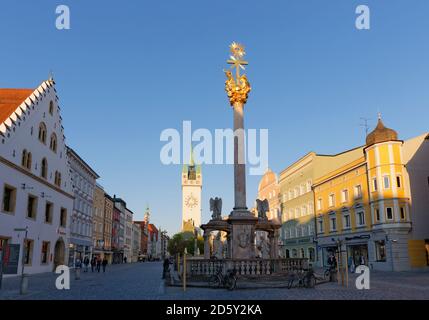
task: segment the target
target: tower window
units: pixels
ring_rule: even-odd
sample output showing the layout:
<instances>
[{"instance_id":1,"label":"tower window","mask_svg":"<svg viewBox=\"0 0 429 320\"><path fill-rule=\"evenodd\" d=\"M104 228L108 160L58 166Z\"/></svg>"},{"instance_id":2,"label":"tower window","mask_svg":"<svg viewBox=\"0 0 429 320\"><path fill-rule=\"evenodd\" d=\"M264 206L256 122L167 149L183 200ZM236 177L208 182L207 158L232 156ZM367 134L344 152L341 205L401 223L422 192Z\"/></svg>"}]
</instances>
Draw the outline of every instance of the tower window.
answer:
<instances>
[{"instance_id":1,"label":"tower window","mask_svg":"<svg viewBox=\"0 0 429 320\"><path fill-rule=\"evenodd\" d=\"M377 179L375 178L372 179L373 185L373 191L377 191L378 190Z\"/></svg>"},{"instance_id":2,"label":"tower window","mask_svg":"<svg viewBox=\"0 0 429 320\"><path fill-rule=\"evenodd\" d=\"M388 176L384 176L383 178L384 184L384 188L386 189L390 188L390 177Z\"/></svg>"},{"instance_id":3,"label":"tower window","mask_svg":"<svg viewBox=\"0 0 429 320\"><path fill-rule=\"evenodd\" d=\"M396 176L396 180L397 188L401 188L401 177L400 176Z\"/></svg>"},{"instance_id":4,"label":"tower window","mask_svg":"<svg viewBox=\"0 0 429 320\"><path fill-rule=\"evenodd\" d=\"M405 213L405 209L406 208L402 207L400 209L400 215L402 220L405 220L406 216Z\"/></svg>"}]
</instances>

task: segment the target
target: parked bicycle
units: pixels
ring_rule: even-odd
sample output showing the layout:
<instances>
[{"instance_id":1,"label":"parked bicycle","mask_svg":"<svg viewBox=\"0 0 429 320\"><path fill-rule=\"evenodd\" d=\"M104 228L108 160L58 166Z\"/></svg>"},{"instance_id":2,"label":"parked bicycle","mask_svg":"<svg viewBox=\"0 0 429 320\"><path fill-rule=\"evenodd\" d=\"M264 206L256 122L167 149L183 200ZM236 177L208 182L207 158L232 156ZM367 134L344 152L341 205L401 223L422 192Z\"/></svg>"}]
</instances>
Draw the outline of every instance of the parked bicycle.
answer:
<instances>
[{"instance_id":1,"label":"parked bicycle","mask_svg":"<svg viewBox=\"0 0 429 320\"><path fill-rule=\"evenodd\" d=\"M316 284L316 278L314 272L312 268L311 268L307 270L301 269L302 270L297 270L294 272L290 274L288 282L287 288L290 289L294 287L303 288L314 288Z\"/></svg>"},{"instance_id":2,"label":"parked bicycle","mask_svg":"<svg viewBox=\"0 0 429 320\"><path fill-rule=\"evenodd\" d=\"M212 287L223 287L228 289L229 290L234 290L236 286L237 278L237 273L235 269L229 270L227 271L226 275L223 275L222 268L219 268L216 273L216 274L211 276L209 280L209 286Z\"/></svg>"}]
</instances>

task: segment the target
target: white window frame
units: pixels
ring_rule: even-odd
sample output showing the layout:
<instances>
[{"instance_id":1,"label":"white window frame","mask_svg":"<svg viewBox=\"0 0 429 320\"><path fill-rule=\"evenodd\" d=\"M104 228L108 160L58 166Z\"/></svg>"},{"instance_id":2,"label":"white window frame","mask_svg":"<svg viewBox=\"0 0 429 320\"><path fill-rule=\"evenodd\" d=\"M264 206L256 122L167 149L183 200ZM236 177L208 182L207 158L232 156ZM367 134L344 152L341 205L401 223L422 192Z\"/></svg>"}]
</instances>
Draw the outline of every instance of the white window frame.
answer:
<instances>
[{"instance_id":1,"label":"white window frame","mask_svg":"<svg viewBox=\"0 0 429 320\"><path fill-rule=\"evenodd\" d=\"M366 225L365 216L365 211L360 209L356 211L356 223L357 227L362 227ZM362 214L363 220L363 224L360 224L359 217L360 212Z\"/></svg>"},{"instance_id":2,"label":"white window frame","mask_svg":"<svg viewBox=\"0 0 429 320\"><path fill-rule=\"evenodd\" d=\"M335 195L336 194L332 193L328 196L328 203L329 207L334 207L335 205Z\"/></svg>"},{"instance_id":3,"label":"white window frame","mask_svg":"<svg viewBox=\"0 0 429 320\"><path fill-rule=\"evenodd\" d=\"M388 175L384 175L383 178L383 185L384 189L390 189L391 185L390 176ZM387 185L386 183L387 181Z\"/></svg>"},{"instance_id":4,"label":"white window frame","mask_svg":"<svg viewBox=\"0 0 429 320\"><path fill-rule=\"evenodd\" d=\"M394 212L393 207L387 207L385 208L386 220L389 221L393 221L394 219ZM388 209L392 210L391 211L391 216L393 217L389 218L388 217Z\"/></svg>"},{"instance_id":5,"label":"white window frame","mask_svg":"<svg viewBox=\"0 0 429 320\"><path fill-rule=\"evenodd\" d=\"M349 196L348 189L343 189L341 192L341 197L342 203L347 203L349 199Z\"/></svg>"}]
</instances>

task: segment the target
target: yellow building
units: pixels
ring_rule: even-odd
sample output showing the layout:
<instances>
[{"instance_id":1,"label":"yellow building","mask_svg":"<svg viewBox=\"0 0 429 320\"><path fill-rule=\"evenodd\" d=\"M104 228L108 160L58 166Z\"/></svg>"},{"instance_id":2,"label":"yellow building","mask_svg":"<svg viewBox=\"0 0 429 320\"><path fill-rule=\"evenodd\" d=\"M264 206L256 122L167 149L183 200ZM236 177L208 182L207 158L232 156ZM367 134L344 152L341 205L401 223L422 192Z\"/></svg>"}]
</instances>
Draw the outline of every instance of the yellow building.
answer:
<instances>
[{"instance_id":1,"label":"yellow building","mask_svg":"<svg viewBox=\"0 0 429 320\"><path fill-rule=\"evenodd\" d=\"M380 118L376 127L368 136L360 157L352 161L345 162L335 169L315 180L313 188L316 208L317 241L320 262L325 265L329 254L338 248L347 253L343 261L355 266L363 263L376 270L407 270L413 267L422 267L428 264L427 251L426 249L429 237L429 228L424 228L429 222L428 178L429 174L429 147L427 134L404 142L398 139L397 133L393 130L385 127ZM426 195L422 189L425 181ZM415 189L411 188L415 184Z\"/></svg>"},{"instance_id":2,"label":"yellow building","mask_svg":"<svg viewBox=\"0 0 429 320\"><path fill-rule=\"evenodd\" d=\"M281 234L283 255L285 257L297 257L308 258L313 264L317 264L318 258L316 250L315 216L314 205L313 182L320 177L343 163L352 161L358 158L362 155L362 146L336 155L329 155L317 154L312 151L289 166L280 173L279 184L279 197L282 222L282 230Z\"/></svg>"}]
</instances>

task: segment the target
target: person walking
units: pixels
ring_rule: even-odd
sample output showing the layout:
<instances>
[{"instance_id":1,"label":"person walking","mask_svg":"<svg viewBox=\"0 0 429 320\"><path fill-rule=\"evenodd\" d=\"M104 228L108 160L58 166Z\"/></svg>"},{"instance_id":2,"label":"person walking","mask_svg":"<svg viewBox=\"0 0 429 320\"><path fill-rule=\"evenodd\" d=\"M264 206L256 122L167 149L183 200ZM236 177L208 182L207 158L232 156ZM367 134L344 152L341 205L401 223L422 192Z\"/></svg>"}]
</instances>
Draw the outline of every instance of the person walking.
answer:
<instances>
[{"instance_id":1,"label":"person walking","mask_svg":"<svg viewBox=\"0 0 429 320\"><path fill-rule=\"evenodd\" d=\"M96 268L98 273L100 272L101 264L101 259L98 257L96 261Z\"/></svg>"},{"instance_id":2,"label":"person walking","mask_svg":"<svg viewBox=\"0 0 429 320\"><path fill-rule=\"evenodd\" d=\"M91 269L93 273L94 271L95 266L96 268L96 260L95 255L91 260Z\"/></svg>"},{"instance_id":3,"label":"person walking","mask_svg":"<svg viewBox=\"0 0 429 320\"><path fill-rule=\"evenodd\" d=\"M104 258L102 262L103 272L104 273L105 273L107 264L108 264L108 262L106 258Z\"/></svg>"},{"instance_id":4,"label":"person walking","mask_svg":"<svg viewBox=\"0 0 429 320\"><path fill-rule=\"evenodd\" d=\"M84 272L88 272L88 267L90 262L88 257L86 256L84 259Z\"/></svg>"}]
</instances>

